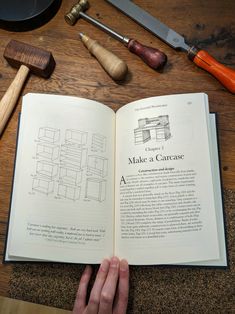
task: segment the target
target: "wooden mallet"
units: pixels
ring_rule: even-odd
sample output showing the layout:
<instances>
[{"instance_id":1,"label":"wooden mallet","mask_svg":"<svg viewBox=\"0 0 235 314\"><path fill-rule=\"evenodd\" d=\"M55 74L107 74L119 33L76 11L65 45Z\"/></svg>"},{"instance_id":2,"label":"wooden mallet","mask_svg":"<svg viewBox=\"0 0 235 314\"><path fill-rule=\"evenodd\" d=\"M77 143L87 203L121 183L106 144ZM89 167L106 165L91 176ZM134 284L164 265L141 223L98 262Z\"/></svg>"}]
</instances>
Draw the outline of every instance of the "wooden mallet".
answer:
<instances>
[{"instance_id":1,"label":"wooden mallet","mask_svg":"<svg viewBox=\"0 0 235 314\"><path fill-rule=\"evenodd\" d=\"M4 56L10 65L19 69L13 81L4 95L0 102L0 136L16 104L22 88L24 84L29 73L30 72L42 77L47 78L51 75L55 67L55 62L53 57L51 53L40 48L35 47L15 40L11 40L6 47L4 52Z\"/></svg>"}]
</instances>

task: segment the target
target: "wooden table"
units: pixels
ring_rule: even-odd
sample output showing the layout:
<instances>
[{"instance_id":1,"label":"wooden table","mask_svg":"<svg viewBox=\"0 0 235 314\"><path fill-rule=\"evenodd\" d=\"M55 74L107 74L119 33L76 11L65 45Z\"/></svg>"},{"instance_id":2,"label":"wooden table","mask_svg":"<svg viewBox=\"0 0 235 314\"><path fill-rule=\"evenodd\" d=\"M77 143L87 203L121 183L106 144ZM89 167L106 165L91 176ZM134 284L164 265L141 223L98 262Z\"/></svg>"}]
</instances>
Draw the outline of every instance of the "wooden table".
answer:
<instances>
[{"instance_id":1,"label":"wooden table","mask_svg":"<svg viewBox=\"0 0 235 314\"><path fill-rule=\"evenodd\" d=\"M52 307L45 306L28 302L8 298L0 296L0 314L12 314L10 313L19 314L30 314L34 313L41 314L71 314L71 311L64 310Z\"/></svg>"},{"instance_id":2,"label":"wooden table","mask_svg":"<svg viewBox=\"0 0 235 314\"><path fill-rule=\"evenodd\" d=\"M187 57L185 53L176 51L169 47L133 21L102 0L90 0L90 8L87 13L129 37L134 38L147 45L157 47L166 53L168 57L168 63L162 73L158 73L147 66L136 56L132 54L120 43L82 19L73 27L65 23L64 16L73 4L75 0L67 0L62 3L59 11L53 19L45 25L32 31L19 33L0 30L0 55L2 56L5 47L10 39L17 39L25 42L51 51L55 58L57 65L52 77L47 80L31 75L21 95L31 92L73 95L92 99L102 102L115 110L126 103L145 97L177 93L204 92L209 95L210 110L218 113L218 121L219 143L221 154L221 169L224 188L235 190L235 96L223 88L221 84L208 73L196 67ZM198 0L176 0L172 1L164 0L136 0L135 3L141 6L177 32L184 35L188 43L196 44L210 53L221 62L235 69L235 26L234 22L235 0L202 1ZM0 141L0 254L2 259L10 199L16 141L16 135L18 115L21 109L21 97ZM127 62L129 68L129 72L125 82L118 84L107 75L95 58L91 56L79 39L78 33L82 31L97 40ZM16 70L10 67L4 59L0 57L0 94L1 98L15 76ZM8 296L9 279L12 269L12 265L0 265L0 295Z\"/></svg>"}]
</instances>

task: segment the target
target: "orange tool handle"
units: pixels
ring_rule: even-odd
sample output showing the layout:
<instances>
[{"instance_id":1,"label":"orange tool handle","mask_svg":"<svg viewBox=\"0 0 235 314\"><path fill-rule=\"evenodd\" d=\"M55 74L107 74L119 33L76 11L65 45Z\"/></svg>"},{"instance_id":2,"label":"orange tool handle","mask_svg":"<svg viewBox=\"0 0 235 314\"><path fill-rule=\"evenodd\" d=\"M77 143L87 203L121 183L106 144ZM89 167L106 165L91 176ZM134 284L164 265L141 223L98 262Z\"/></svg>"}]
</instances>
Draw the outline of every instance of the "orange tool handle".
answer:
<instances>
[{"instance_id":1,"label":"orange tool handle","mask_svg":"<svg viewBox=\"0 0 235 314\"><path fill-rule=\"evenodd\" d=\"M234 70L223 65L214 59L210 54L203 50L199 50L195 55L194 59L193 57L193 61L198 67L202 68L210 73L220 81L230 92L235 93L235 70Z\"/></svg>"}]
</instances>

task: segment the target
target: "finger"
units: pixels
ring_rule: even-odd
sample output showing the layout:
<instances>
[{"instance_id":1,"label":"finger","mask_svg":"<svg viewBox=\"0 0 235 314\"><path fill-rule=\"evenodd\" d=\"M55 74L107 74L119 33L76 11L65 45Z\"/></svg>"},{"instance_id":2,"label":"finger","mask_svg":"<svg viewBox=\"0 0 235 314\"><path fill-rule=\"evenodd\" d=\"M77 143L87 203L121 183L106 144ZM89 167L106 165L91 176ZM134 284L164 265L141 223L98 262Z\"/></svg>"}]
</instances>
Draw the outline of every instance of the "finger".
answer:
<instances>
[{"instance_id":1,"label":"finger","mask_svg":"<svg viewBox=\"0 0 235 314\"><path fill-rule=\"evenodd\" d=\"M98 313L99 306L100 302L100 298L102 289L108 274L110 263L108 259L104 259L100 266L92 289L87 307L87 313Z\"/></svg>"},{"instance_id":2,"label":"finger","mask_svg":"<svg viewBox=\"0 0 235 314\"><path fill-rule=\"evenodd\" d=\"M78 289L75 301L73 310L73 314L78 314L83 312L86 306L86 304L87 288L92 274L92 270L91 266L87 265L82 275L80 280Z\"/></svg>"},{"instance_id":3,"label":"finger","mask_svg":"<svg viewBox=\"0 0 235 314\"><path fill-rule=\"evenodd\" d=\"M119 260L116 256L111 259L109 271L105 282L105 283L101 292L100 302L99 313L112 313L112 309L114 297L115 296L118 279L119 273Z\"/></svg>"},{"instance_id":4,"label":"finger","mask_svg":"<svg viewBox=\"0 0 235 314\"><path fill-rule=\"evenodd\" d=\"M127 261L123 259L120 263L119 276L119 282L115 299L114 313L122 313L122 314L126 313L128 303L129 287L129 266Z\"/></svg>"}]
</instances>

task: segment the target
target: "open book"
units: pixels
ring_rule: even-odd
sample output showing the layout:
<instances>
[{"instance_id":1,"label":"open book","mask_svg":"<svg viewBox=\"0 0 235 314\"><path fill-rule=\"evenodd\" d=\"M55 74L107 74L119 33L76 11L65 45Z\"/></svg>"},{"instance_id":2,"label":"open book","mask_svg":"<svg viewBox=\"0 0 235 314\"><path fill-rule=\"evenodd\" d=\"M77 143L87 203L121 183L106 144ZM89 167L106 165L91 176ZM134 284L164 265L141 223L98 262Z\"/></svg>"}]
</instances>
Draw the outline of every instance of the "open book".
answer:
<instances>
[{"instance_id":1,"label":"open book","mask_svg":"<svg viewBox=\"0 0 235 314\"><path fill-rule=\"evenodd\" d=\"M130 264L170 264L227 266L216 132L215 115L209 113L207 95L202 93L154 97L140 100L128 104L119 109L116 113L107 106L92 100L66 96L35 94L24 95L20 122L12 197L5 257L5 261L52 261L74 263L100 263L104 257L115 255L127 259Z\"/></svg>"}]
</instances>

